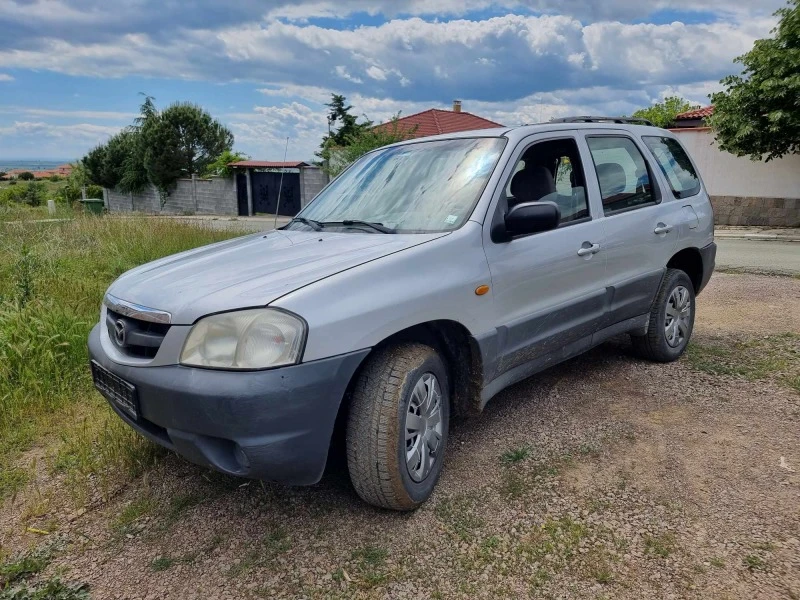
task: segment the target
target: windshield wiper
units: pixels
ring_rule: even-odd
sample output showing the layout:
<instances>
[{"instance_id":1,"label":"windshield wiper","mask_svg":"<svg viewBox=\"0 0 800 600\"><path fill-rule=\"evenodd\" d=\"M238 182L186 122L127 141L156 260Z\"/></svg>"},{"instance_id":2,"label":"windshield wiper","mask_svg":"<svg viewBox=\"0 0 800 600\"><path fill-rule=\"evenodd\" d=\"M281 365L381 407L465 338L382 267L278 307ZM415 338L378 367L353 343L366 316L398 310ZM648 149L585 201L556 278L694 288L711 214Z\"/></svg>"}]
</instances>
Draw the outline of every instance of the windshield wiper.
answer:
<instances>
[{"instance_id":1,"label":"windshield wiper","mask_svg":"<svg viewBox=\"0 0 800 600\"><path fill-rule=\"evenodd\" d=\"M315 231L321 231L324 226L324 224L314 220L308 219L301 217L295 217L289 222L299 222L306 225L310 227Z\"/></svg>"},{"instance_id":2,"label":"windshield wiper","mask_svg":"<svg viewBox=\"0 0 800 600\"><path fill-rule=\"evenodd\" d=\"M381 223L377 222L371 222L359 220L351 220L349 219L338 222L325 222L321 223L322 226L329 225L336 225L340 224L346 226L365 226L385 234L392 234L397 232L393 229L385 226Z\"/></svg>"}]
</instances>

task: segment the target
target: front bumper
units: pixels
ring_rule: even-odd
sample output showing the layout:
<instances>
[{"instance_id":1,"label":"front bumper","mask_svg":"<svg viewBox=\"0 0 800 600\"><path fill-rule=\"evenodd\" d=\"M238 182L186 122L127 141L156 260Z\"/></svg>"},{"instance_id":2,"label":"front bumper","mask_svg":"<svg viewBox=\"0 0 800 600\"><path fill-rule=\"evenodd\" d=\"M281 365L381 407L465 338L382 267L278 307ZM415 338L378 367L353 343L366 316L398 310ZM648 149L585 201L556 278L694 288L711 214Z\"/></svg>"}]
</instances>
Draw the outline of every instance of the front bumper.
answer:
<instances>
[{"instance_id":1,"label":"front bumper","mask_svg":"<svg viewBox=\"0 0 800 600\"><path fill-rule=\"evenodd\" d=\"M350 380L369 350L362 351L288 367L256 372L237 372L200 369L177 365L163 366L126 366L113 362L101 348L99 323L89 335L89 356L115 375L136 386L140 416L135 420L112 404L115 411L125 422L147 438L176 452L191 461L233 475L297 485L309 485L318 482L323 473L337 412Z\"/></svg>"}]
</instances>

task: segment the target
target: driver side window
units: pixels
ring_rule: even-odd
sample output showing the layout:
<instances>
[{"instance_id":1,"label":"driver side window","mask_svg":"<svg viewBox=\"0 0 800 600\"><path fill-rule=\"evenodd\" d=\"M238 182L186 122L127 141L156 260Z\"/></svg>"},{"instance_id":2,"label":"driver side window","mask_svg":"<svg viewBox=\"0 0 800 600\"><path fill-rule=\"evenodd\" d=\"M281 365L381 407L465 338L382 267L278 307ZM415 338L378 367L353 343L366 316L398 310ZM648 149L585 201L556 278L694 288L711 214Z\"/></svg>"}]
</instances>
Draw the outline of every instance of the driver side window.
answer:
<instances>
[{"instance_id":1,"label":"driver side window","mask_svg":"<svg viewBox=\"0 0 800 600\"><path fill-rule=\"evenodd\" d=\"M558 206L561 214L560 225L567 224L589 218L589 210L586 192L584 174L577 144L574 139L567 138L536 143L528 148L519 159L506 189L506 194L509 210L518 203L552 201Z\"/></svg>"}]
</instances>

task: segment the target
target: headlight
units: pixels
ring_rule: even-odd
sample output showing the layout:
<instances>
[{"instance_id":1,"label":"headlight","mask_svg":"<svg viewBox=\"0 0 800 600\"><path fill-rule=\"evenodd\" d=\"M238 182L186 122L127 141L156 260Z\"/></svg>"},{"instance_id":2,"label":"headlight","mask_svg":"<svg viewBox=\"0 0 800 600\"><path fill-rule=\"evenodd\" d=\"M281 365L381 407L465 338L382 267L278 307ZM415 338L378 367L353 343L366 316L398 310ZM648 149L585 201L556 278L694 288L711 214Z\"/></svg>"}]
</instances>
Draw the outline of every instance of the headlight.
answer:
<instances>
[{"instance_id":1,"label":"headlight","mask_svg":"<svg viewBox=\"0 0 800 600\"><path fill-rule=\"evenodd\" d=\"M192 328L182 350L180 362L185 365L224 369L262 369L293 364L299 362L306 331L305 323L298 317L282 311L273 309L253 309L213 315L199 320Z\"/></svg>"}]
</instances>

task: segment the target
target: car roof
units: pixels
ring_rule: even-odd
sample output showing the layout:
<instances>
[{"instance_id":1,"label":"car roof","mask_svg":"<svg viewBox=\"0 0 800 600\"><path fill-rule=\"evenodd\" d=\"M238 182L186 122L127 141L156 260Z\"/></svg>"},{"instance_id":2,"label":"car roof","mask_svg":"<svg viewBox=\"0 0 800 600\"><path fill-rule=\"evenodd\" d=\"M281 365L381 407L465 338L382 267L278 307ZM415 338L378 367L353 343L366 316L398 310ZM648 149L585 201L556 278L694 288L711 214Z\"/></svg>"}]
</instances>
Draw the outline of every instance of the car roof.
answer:
<instances>
[{"instance_id":1,"label":"car roof","mask_svg":"<svg viewBox=\"0 0 800 600\"><path fill-rule=\"evenodd\" d=\"M530 135L540 133L581 130L589 129L594 130L603 130L633 133L640 135L654 135L662 137L674 137L673 133L668 130L648 125L612 122L547 122L545 123L528 124L515 127L506 127L472 130L413 139L395 143L394 146L405 145L423 142L469 138L507 137L511 142L517 142Z\"/></svg>"}]
</instances>

